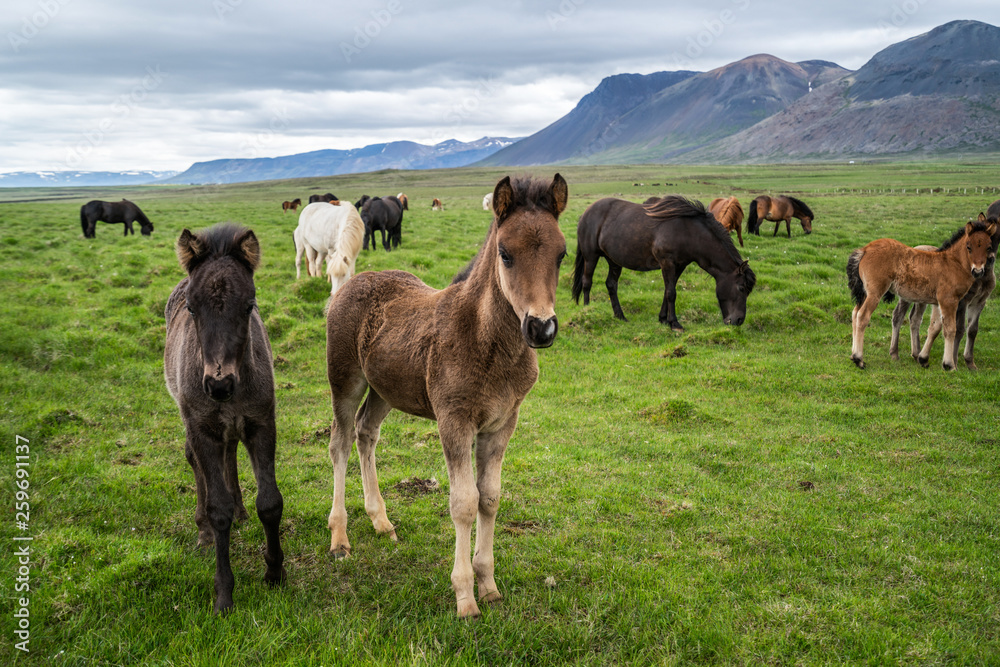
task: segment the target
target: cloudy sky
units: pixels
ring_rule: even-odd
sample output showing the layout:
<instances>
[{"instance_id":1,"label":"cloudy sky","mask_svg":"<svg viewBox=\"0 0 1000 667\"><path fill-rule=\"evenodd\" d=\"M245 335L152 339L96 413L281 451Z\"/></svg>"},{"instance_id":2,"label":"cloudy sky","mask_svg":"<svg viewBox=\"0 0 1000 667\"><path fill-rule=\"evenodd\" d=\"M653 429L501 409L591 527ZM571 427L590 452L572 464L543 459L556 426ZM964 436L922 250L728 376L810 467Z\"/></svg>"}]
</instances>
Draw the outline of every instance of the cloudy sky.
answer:
<instances>
[{"instance_id":1,"label":"cloudy sky","mask_svg":"<svg viewBox=\"0 0 1000 667\"><path fill-rule=\"evenodd\" d=\"M485 136L528 136L559 118L610 74L684 69L706 71L763 51L790 61L824 59L856 70L881 49L955 19L974 19L1000 26L1000 4L995 0L846 0L818 3L782 0L701 0L697 2L581 0L490 0L355 0L349 3L294 0L4 0L0 48L0 172L46 170L183 170L197 160L268 157L328 148L353 148L394 139L433 143L452 138L468 141Z\"/></svg>"}]
</instances>

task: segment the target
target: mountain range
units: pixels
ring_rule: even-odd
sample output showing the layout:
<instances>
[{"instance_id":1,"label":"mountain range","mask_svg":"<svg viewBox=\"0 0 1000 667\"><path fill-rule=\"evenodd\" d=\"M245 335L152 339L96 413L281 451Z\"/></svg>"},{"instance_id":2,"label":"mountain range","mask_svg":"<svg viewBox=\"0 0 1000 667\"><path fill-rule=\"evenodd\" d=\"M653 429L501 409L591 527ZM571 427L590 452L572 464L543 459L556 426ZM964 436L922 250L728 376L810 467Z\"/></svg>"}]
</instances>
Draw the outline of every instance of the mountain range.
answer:
<instances>
[{"instance_id":1,"label":"mountain range","mask_svg":"<svg viewBox=\"0 0 1000 667\"><path fill-rule=\"evenodd\" d=\"M762 53L704 73L675 73L680 79L671 83L664 73L608 77L567 115L537 133L483 160L480 165L507 166L542 164L659 163L731 163L993 152L1000 150L1000 28L976 21L954 21L880 51L865 65L853 73L831 62L817 60L793 63ZM631 93L624 104L612 92L626 82ZM657 90L658 81L669 84Z\"/></svg>"},{"instance_id":2,"label":"mountain range","mask_svg":"<svg viewBox=\"0 0 1000 667\"><path fill-rule=\"evenodd\" d=\"M170 183L199 184L240 182L333 175L374 171L385 169L426 169L460 167L480 160L505 147L515 143L517 139L502 137L485 137L474 142L463 142L452 139L431 146L408 141L373 144L359 149L341 150L329 149L273 158L225 159L196 163L185 171L164 181Z\"/></svg>"},{"instance_id":3,"label":"mountain range","mask_svg":"<svg viewBox=\"0 0 1000 667\"><path fill-rule=\"evenodd\" d=\"M470 166L526 166L547 164L740 163L904 157L1000 152L1000 28L977 21L954 21L881 50L855 72L823 59L794 63L760 53L708 72L668 71L645 74L621 74L607 77L566 115L527 138L485 137L474 142L446 141L430 146L408 141L382 143L351 150L322 150L274 158L228 159L199 162L180 174L151 172L43 172L0 174L0 186L166 183L225 183L357 173L388 169L425 169Z\"/></svg>"}]
</instances>

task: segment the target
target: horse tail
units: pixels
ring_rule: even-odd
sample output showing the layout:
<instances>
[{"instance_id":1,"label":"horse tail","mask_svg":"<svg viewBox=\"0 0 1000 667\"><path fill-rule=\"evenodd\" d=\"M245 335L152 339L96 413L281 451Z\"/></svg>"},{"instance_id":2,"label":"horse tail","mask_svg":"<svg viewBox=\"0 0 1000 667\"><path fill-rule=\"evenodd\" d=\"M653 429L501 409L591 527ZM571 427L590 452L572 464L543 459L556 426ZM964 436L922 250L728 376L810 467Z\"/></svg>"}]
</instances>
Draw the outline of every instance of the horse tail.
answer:
<instances>
[{"instance_id":1,"label":"horse tail","mask_svg":"<svg viewBox=\"0 0 1000 667\"><path fill-rule=\"evenodd\" d=\"M328 263L328 275L349 277L361 248L365 233L365 227L356 211L348 211L347 219L343 222L343 226L334 251L334 256L332 262Z\"/></svg>"},{"instance_id":2,"label":"horse tail","mask_svg":"<svg viewBox=\"0 0 1000 667\"><path fill-rule=\"evenodd\" d=\"M866 300L867 296L863 281L860 276L859 267L860 262L865 254L863 249L857 249L850 254L846 268L848 283L855 304L859 306Z\"/></svg>"},{"instance_id":3,"label":"horse tail","mask_svg":"<svg viewBox=\"0 0 1000 667\"><path fill-rule=\"evenodd\" d=\"M758 200L754 198L749 205L749 216L747 219L747 232L759 235L758 229L760 222L759 224L757 209Z\"/></svg>"},{"instance_id":4,"label":"horse tail","mask_svg":"<svg viewBox=\"0 0 1000 667\"><path fill-rule=\"evenodd\" d=\"M576 303L579 303L579 298L583 290L584 262L584 254L578 246L574 263L574 273L571 291L572 297Z\"/></svg>"},{"instance_id":5,"label":"horse tail","mask_svg":"<svg viewBox=\"0 0 1000 667\"><path fill-rule=\"evenodd\" d=\"M87 237L88 225L87 217L86 212L87 205L82 205L80 211L80 218L82 230L85 238Z\"/></svg>"}]
</instances>

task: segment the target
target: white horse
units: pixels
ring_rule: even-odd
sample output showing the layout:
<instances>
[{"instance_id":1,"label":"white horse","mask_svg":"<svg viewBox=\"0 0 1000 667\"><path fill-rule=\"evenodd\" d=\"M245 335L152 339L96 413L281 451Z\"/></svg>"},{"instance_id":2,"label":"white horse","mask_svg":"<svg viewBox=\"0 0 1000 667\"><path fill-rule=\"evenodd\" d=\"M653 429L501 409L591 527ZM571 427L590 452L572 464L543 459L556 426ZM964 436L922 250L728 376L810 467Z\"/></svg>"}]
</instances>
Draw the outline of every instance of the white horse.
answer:
<instances>
[{"instance_id":1,"label":"white horse","mask_svg":"<svg viewBox=\"0 0 1000 667\"><path fill-rule=\"evenodd\" d=\"M331 296L353 276L357 257L360 251L364 235L364 224L356 209L348 202L341 202L337 205L325 202L316 202L306 206L300 214L298 226L293 234L296 248L296 278L300 278L300 264L303 253L307 259L307 273L311 276L321 276L320 268L325 260L327 277L331 284Z\"/></svg>"},{"instance_id":2,"label":"white horse","mask_svg":"<svg viewBox=\"0 0 1000 667\"><path fill-rule=\"evenodd\" d=\"M493 192L491 192L484 196L482 204L483 204L483 210L492 210Z\"/></svg>"}]
</instances>

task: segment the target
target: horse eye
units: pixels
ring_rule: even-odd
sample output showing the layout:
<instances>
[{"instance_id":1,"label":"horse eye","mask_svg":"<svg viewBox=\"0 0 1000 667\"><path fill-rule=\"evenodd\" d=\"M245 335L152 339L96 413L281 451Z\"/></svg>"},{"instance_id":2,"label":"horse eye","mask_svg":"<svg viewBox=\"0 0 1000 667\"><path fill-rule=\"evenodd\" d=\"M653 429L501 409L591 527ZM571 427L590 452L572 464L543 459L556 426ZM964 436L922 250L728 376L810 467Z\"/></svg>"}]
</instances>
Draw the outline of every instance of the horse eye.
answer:
<instances>
[{"instance_id":1,"label":"horse eye","mask_svg":"<svg viewBox=\"0 0 1000 667\"><path fill-rule=\"evenodd\" d=\"M513 263L513 259L505 249L501 248L499 250L499 255L503 264L507 268L511 268Z\"/></svg>"},{"instance_id":2,"label":"horse eye","mask_svg":"<svg viewBox=\"0 0 1000 667\"><path fill-rule=\"evenodd\" d=\"M255 300L251 300L248 305L246 310L246 314L249 316L252 312L255 306L256 305Z\"/></svg>"},{"instance_id":3,"label":"horse eye","mask_svg":"<svg viewBox=\"0 0 1000 667\"><path fill-rule=\"evenodd\" d=\"M186 305L186 310L187 310L189 314L194 315L194 311L190 305Z\"/></svg>"},{"instance_id":4,"label":"horse eye","mask_svg":"<svg viewBox=\"0 0 1000 667\"><path fill-rule=\"evenodd\" d=\"M558 257L557 260L557 268L559 265L560 267L562 262L565 258L567 254L564 250Z\"/></svg>"}]
</instances>

